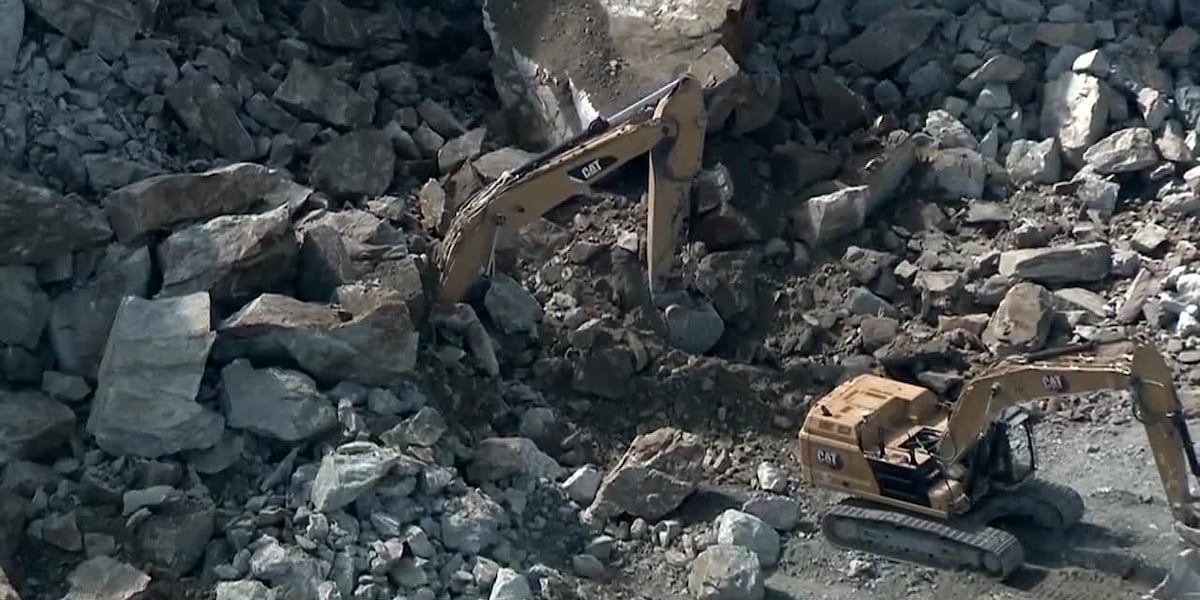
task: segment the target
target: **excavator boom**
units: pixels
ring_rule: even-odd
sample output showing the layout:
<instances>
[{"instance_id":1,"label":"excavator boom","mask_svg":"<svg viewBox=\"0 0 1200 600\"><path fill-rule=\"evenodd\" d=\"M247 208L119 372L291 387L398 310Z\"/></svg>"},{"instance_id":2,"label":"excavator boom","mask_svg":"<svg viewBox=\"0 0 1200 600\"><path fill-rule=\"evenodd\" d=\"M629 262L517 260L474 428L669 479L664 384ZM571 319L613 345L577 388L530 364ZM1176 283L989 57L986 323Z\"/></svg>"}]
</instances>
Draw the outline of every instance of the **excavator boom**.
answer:
<instances>
[{"instance_id":1,"label":"excavator boom","mask_svg":"<svg viewBox=\"0 0 1200 600\"><path fill-rule=\"evenodd\" d=\"M504 175L469 199L452 220L438 255L440 304L460 303L492 257L501 228L515 232L569 199L588 191L591 185L606 177L634 158L649 153L647 268L652 293L661 291L670 270L683 209L687 208L692 180L701 167L706 115L700 82L687 75L671 83L611 117L594 123L587 131Z\"/></svg>"}]
</instances>

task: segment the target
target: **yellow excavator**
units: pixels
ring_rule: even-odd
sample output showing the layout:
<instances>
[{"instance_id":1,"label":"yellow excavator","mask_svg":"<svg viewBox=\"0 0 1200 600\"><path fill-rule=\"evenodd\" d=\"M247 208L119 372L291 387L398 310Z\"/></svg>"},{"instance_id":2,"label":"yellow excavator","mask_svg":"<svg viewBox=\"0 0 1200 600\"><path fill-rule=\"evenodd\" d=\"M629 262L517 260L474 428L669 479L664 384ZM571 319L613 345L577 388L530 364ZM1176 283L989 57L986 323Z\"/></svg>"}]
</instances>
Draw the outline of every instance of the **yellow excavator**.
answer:
<instances>
[{"instance_id":1,"label":"yellow excavator","mask_svg":"<svg viewBox=\"0 0 1200 600\"><path fill-rule=\"evenodd\" d=\"M591 186L641 154L649 154L647 266L651 294L665 290L685 209L689 209L692 181L701 168L707 117L702 90L697 79L686 75L666 85L610 117L595 119L583 132L500 177L467 200L452 219L436 258L439 272L437 298L443 306L465 301L492 275L496 244L502 229L516 231L571 198L586 193Z\"/></svg>"},{"instance_id":2,"label":"yellow excavator","mask_svg":"<svg viewBox=\"0 0 1200 600\"><path fill-rule=\"evenodd\" d=\"M1025 401L1106 390L1130 392L1134 417L1144 426L1179 535L1193 550L1200 545L1200 517L1189 484L1189 473L1200 477L1200 468L1168 364L1151 342L1138 338L1124 338L1006 357L964 384L958 399L950 404L922 387L871 374L859 375L839 385L812 406L802 427L796 449L805 483L849 495L821 518L822 535L835 546L936 568L966 570L1003 580L1024 563L1024 548L1014 535L993 525L1001 517L1027 517L1040 527L1066 529L1081 520L1085 508L1081 496L1069 487L1033 476L1037 466L1031 415Z\"/></svg>"}]
</instances>

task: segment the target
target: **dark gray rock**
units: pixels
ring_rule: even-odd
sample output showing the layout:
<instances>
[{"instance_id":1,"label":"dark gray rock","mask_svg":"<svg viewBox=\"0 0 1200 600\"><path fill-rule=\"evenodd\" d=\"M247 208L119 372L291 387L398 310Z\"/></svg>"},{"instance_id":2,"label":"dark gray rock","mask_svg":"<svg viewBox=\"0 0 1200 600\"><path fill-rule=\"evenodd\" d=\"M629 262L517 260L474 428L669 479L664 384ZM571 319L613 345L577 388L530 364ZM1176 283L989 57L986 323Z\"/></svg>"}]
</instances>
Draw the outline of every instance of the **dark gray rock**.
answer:
<instances>
[{"instance_id":1,"label":"dark gray rock","mask_svg":"<svg viewBox=\"0 0 1200 600\"><path fill-rule=\"evenodd\" d=\"M16 69L25 21L25 6L23 0L2 0L0 4L0 79L6 78Z\"/></svg>"},{"instance_id":2,"label":"dark gray rock","mask_svg":"<svg viewBox=\"0 0 1200 600\"><path fill-rule=\"evenodd\" d=\"M322 45L334 48L363 48L369 40L368 15L360 11L349 8L337 0L309 0L301 12L299 26L302 32L309 38Z\"/></svg>"},{"instance_id":3,"label":"dark gray rock","mask_svg":"<svg viewBox=\"0 0 1200 600\"><path fill-rule=\"evenodd\" d=\"M211 331L208 293L199 292L185 296L155 300L127 297L120 303L107 344L87 429L102 449L116 456L128 455L156 458L185 450L211 448L221 439L225 424L223 417L202 407L195 401L215 334Z\"/></svg>"},{"instance_id":4,"label":"dark gray rock","mask_svg":"<svg viewBox=\"0 0 1200 600\"><path fill-rule=\"evenodd\" d=\"M244 359L238 359L221 370L222 404L229 427L247 430L259 435L287 442L305 441L329 431L337 425L337 416L332 403L318 390L315 382L305 374L274 367L255 369Z\"/></svg>"},{"instance_id":5,"label":"dark gray rock","mask_svg":"<svg viewBox=\"0 0 1200 600\"><path fill-rule=\"evenodd\" d=\"M35 459L57 449L67 442L74 430L76 417L69 407L37 391L0 391L0 447L0 462L25 459Z\"/></svg>"},{"instance_id":6,"label":"dark gray rock","mask_svg":"<svg viewBox=\"0 0 1200 600\"><path fill-rule=\"evenodd\" d=\"M192 135L212 148L223 157L235 161L255 160L261 154L254 140L241 122L233 105L223 92L220 83L210 77L198 73L186 77L165 91L166 100Z\"/></svg>"},{"instance_id":7,"label":"dark gray rock","mask_svg":"<svg viewBox=\"0 0 1200 600\"><path fill-rule=\"evenodd\" d=\"M0 264L28 264L45 262L70 252L103 244L112 237L112 232L101 211L84 203L79 197L72 195L64 196L53 191L0 173Z\"/></svg>"},{"instance_id":8,"label":"dark gray rock","mask_svg":"<svg viewBox=\"0 0 1200 600\"><path fill-rule=\"evenodd\" d=\"M152 270L151 258L147 247L128 249L114 243L105 252L96 268L96 275L75 288L56 296L52 301L49 326L49 339L60 370L73 375L94 377L99 366L114 318L122 299L127 296L144 297L148 296Z\"/></svg>"},{"instance_id":9,"label":"dark gray rock","mask_svg":"<svg viewBox=\"0 0 1200 600\"><path fill-rule=\"evenodd\" d=\"M999 273L1004 276L1027 280L1045 285L1051 285L1101 281L1108 277L1111 270L1113 250L1107 242L1089 242L1089 243L1005 251L1000 255Z\"/></svg>"},{"instance_id":10,"label":"dark gray rock","mask_svg":"<svg viewBox=\"0 0 1200 600\"><path fill-rule=\"evenodd\" d=\"M162 288L158 297L180 296L200 291L209 292L214 302L240 304L264 292L274 292L288 289L296 271L299 248L290 226L291 222L288 207L280 207L266 213L255 215L231 215L218 217L206 222L184 228L170 235L158 248L158 257L163 270Z\"/></svg>"},{"instance_id":11,"label":"dark gray rock","mask_svg":"<svg viewBox=\"0 0 1200 600\"><path fill-rule=\"evenodd\" d=\"M36 350L49 319L50 306L48 297L38 284L36 268L29 266L0 266L0 344L20 346L30 350Z\"/></svg>"},{"instance_id":12,"label":"dark gray rock","mask_svg":"<svg viewBox=\"0 0 1200 600\"><path fill-rule=\"evenodd\" d=\"M365 195L371 197L383 194L392 182L396 159L391 141L383 130L361 130L344 135L318 149L312 158L310 180L316 188L336 198Z\"/></svg>"},{"instance_id":13,"label":"dark gray rock","mask_svg":"<svg viewBox=\"0 0 1200 600\"><path fill-rule=\"evenodd\" d=\"M374 118L374 104L355 91L347 84L324 74L315 67L300 60L293 60L287 75L272 96L275 101L305 117L319 120L330 125L352 128L369 126Z\"/></svg>"},{"instance_id":14,"label":"dark gray rock","mask_svg":"<svg viewBox=\"0 0 1200 600\"><path fill-rule=\"evenodd\" d=\"M321 304L307 303L277 294L264 294L244 307L221 324L215 353L222 362L243 356L255 362L276 363L290 360L325 385L347 380L369 385L390 385L415 367L419 335L409 317L407 306L397 293L379 289L370 289L363 305L346 312Z\"/></svg>"},{"instance_id":15,"label":"dark gray rock","mask_svg":"<svg viewBox=\"0 0 1200 600\"><path fill-rule=\"evenodd\" d=\"M153 572L173 577L178 577L192 570L204 556L206 547L214 532L215 524L215 507L211 499L202 496L181 498L155 507L152 515L139 522L133 532L135 552Z\"/></svg>"},{"instance_id":16,"label":"dark gray rock","mask_svg":"<svg viewBox=\"0 0 1200 600\"><path fill-rule=\"evenodd\" d=\"M278 171L251 163L236 163L197 173L159 175L130 184L107 195L103 200L103 206L115 233L122 242L129 242L146 232L167 230L180 224L246 211L280 186L283 175Z\"/></svg>"},{"instance_id":17,"label":"dark gray rock","mask_svg":"<svg viewBox=\"0 0 1200 600\"><path fill-rule=\"evenodd\" d=\"M500 541L500 529L508 524L508 518L503 508L491 498L477 489L469 489L464 495L453 498L448 502L440 520L440 531L442 543L445 548L471 555L477 555Z\"/></svg>"},{"instance_id":18,"label":"dark gray rock","mask_svg":"<svg viewBox=\"0 0 1200 600\"><path fill-rule=\"evenodd\" d=\"M398 451L362 441L344 444L323 457L311 490L311 499L315 510L323 512L333 512L352 503L360 496L373 488L376 484L402 458Z\"/></svg>"},{"instance_id":19,"label":"dark gray rock","mask_svg":"<svg viewBox=\"0 0 1200 600\"><path fill-rule=\"evenodd\" d=\"M27 0L27 8L79 46L90 48L109 61L119 58L132 43L135 36L144 23L144 17L135 4L127 0Z\"/></svg>"}]
</instances>

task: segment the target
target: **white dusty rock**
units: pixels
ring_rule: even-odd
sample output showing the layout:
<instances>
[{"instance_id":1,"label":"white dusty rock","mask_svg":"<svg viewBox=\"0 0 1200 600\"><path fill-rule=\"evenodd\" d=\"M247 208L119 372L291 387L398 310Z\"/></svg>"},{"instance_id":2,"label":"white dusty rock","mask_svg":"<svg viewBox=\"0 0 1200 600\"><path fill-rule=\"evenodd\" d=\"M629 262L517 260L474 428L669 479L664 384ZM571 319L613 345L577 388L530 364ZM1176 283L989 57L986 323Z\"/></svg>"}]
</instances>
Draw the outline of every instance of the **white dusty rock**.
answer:
<instances>
[{"instance_id":1,"label":"white dusty rock","mask_svg":"<svg viewBox=\"0 0 1200 600\"><path fill-rule=\"evenodd\" d=\"M616 516L622 513L657 521L677 508L694 490L703 473L704 448L698 435L667 427L636 437L617 466L605 477L595 500L588 510L594 514Z\"/></svg>"},{"instance_id":2,"label":"white dusty rock","mask_svg":"<svg viewBox=\"0 0 1200 600\"><path fill-rule=\"evenodd\" d=\"M716 519L717 543L745 547L751 549L758 557L760 564L764 567L773 566L778 560L780 553L780 539L776 530L757 517L739 510L727 509Z\"/></svg>"},{"instance_id":3,"label":"white dusty rock","mask_svg":"<svg viewBox=\"0 0 1200 600\"><path fill-rule=\"evenodd\" d=\"M97 556L80 563L68 577L70 589L63 600L131 600L147 590L151 581L149 576L136 568L107 556Z\"/></svg>"},{"instance_id":4,"label":"white dusty rock","mask_svg":"<svg viewBox=\"0 0 1200 600\"><path fill-rule=\"evenodd\" d=\"M207 291L184 296L155 300L127 297L120 304L99 371L97 388L87 428L101 448L114 455L131 455L154 458L185 450L210 448L220 440L225 424L224 417L200 406L196 400L209 352L215 338L210 326L210 305Z\"/></svg>"},{"instance_id":5,"label":"white dusty rock","mask_svg":"<svg viewBox=\"0 0 1200 600\"><path fill-rule=\"evenodd\" d=\"M1156 148L1153 132L1146 127L1132 127L1117 131L1098 141L1084 152L1083 160L1100 174L1110 174L1137 171L1153 166L1159 162L1160 158Z\"/></svg>"},{"instance_id":6,"label":"white dusty rock","mask_svg":"<svg viewBox=\"0 0 1200 600\"><path fill-rule=\"evenodd\" d=\"M1038 142L1023 139L1013 141L1005 163L1006 169L1011 180L1015 183L1031 182L1041 184L1051 184L1060 180L1062 175L1061 156L1057 138L1050 137Z\"/></svg>"},{"instance_id":7,"label":"white dusty rock","mask_svg":"<svg viewBox=\"0 0 1200 600\"><path fill-rule=\"evenodd\" d=\"M594 499L602 481L603 475L599 469L592 465L585 465L577 470L561 484L571 499L583 505L589 505Z\"/></svg>"},{"instance_id":8,"label":"white dusty rock","mask_svg":"<svg viewBox=\"0 0 1200 600\"><path fill-rule=\"evenodd\" d=\"M373 488L378 481L400 460L400 455L396 451L367 442L358 441L344 444L323 458L312 485L311 498L315 510L325 512L333 512L355 501L359 496Z\"/></svg>"},{"instance_id":9,"label":"white dusty rock","mask_svg":"<svg viewBox=\"0 0 1200 600\"><path fill-rule=\"evenodd\" d=\"M1082 164L1084 152L1106 134L1111 90L1107 89L1101 80L1091 75L1067 72L1045 85L1040 124L1041 134L1046 137L1057 136L1065 157L1077 167Z\"/></svg>"},{"instance_id":10,"label":"white dusty rock","mask_svg":"<svg viewBox=\"0 0 1200 600\"><path fill-rule=\"evenodd\" d=\"M695 600L761 600L765 597L764 579L758 557L753 551L743 547L725 544L717 544L707 548L698 555L689 568L688 581L688 589Z\"/></svg>"},{"instance_id":11,"label":"white dusty rock","mask_svg":"<svg viewBox=\"0 0 1200 600\"><path fill-rule=\"evenodd\" d=\"M525 576L510 568L502 567L498 571L488 600L531 600L535 597Z\"/></svg>"},{"instance_id":12,"label":"white dusty rock","mask_svg":"<svg viewBox=\"0 0 1200 600\"><path fill-rule=\"evenodd\" d=\"M983 341L993 353L998 355L1033 352L1041 349L1045 346L1054 317L1053 304L1053 297L1047 289L1035 283L1021 282L1013 286L1006 294L990 320L982 336Z\"/></svg>"}]
</instances>

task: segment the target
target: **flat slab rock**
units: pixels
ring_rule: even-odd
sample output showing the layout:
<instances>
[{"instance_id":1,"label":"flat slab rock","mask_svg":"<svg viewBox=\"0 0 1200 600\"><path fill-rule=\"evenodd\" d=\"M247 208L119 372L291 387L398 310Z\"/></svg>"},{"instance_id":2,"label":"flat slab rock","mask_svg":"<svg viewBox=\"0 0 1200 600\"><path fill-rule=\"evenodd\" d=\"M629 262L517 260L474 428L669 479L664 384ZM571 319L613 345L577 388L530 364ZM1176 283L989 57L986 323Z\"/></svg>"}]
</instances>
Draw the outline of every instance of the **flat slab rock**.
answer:
<instances>
[{"instance_id":1,"label":"flat slab rock","mask_svg":"<svg viewBox=\"0 0 1200 600\"><path fill-rule=\"evenodd\" d=\"M415 367L419 337L402 296L393 290L373 289L364 294L359 304L347 310L324 304L304 302L279 294L263 294L223 322L218 329L219 336L214 355L222 362L240 358L266 363L292 362L320 382L331 384L346 380L371 385L386 386Z\"/></svg>"},{"instance_id":2,"label":"flat slab rock","mask_svg":"<svg viewBox=\"0 0 1200 600\"><path fill-rule=\"evenodd\" d=\"M627 0L534 0L523 2L488 0L483 3L484 21L494 49L493 75L502 104L516 110L527 137L522 145L543 146L555 144L578 132L598 115L610 115L674 79L679 68L699 68L715 59L713 54L724 54L730 68L717 84L738 73L730 55L738 56L745 14L752 14L754 0L679 0L661 8ZM574 96L542 83L544 75L573 84ZM622 65L618 71L611 68L614 62Z\"/></svg>"},{"instance_id":3,"label":"flat slab rock","mask_svg":"<svg viewBox=\"0 0 1200 600\"><path fill-rule=\"evenodd\" d=\"M97 388L87 428L102 449L116 456L128 455L155 458L187 450L211 448L220 441L225 425L224 417L202 407L195 401L215 334L211 330L209 297L205 291L176 298L149 300L127 296L119 306L99 371Z\"/></svg>"}]
</instances>

